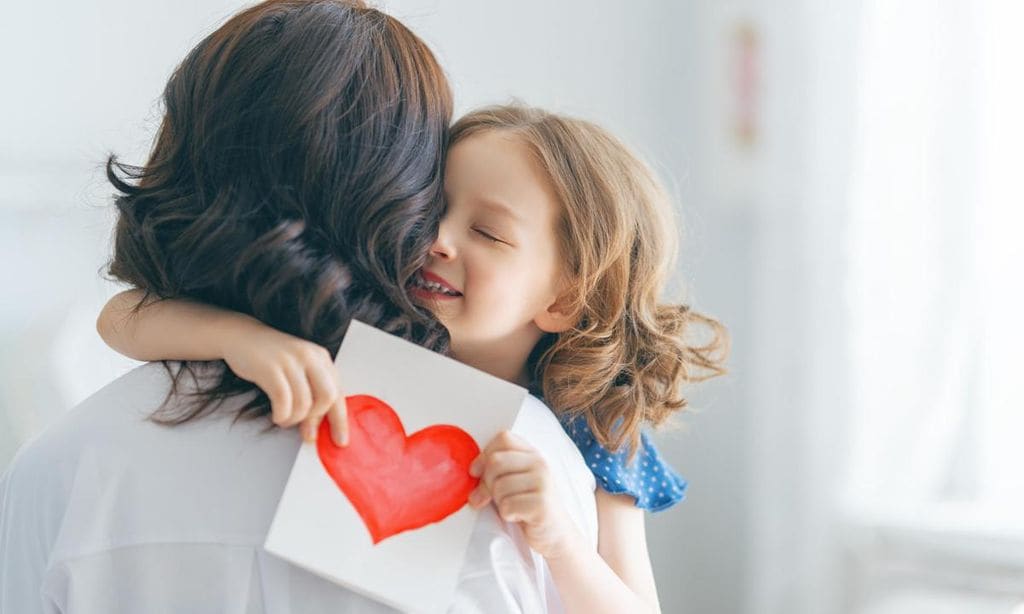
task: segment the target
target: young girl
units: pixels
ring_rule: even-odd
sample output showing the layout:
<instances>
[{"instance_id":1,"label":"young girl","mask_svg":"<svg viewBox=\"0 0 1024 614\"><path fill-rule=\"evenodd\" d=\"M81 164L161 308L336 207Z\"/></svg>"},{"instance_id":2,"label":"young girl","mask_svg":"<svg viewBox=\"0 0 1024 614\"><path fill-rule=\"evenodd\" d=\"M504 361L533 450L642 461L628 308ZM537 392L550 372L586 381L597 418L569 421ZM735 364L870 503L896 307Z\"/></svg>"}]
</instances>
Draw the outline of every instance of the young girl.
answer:
<instances>
[{"instance_id":1,"label":"young girl","mask_svg":"<svg viewBox=\"0 0 1024 614\"><path fill-rule=\"evenodd\" d=\"M530 388L556 412L597 477L598 553L592 551L558 504L539 454L516 436L504 432L488 444L470 468L481 480L468 502L477 509L493 501L503 520L519 523L530 546L545 557L566 609L579 612L659 610L645 539L642 509L661 510L682 499L685 482L663 462L641 428L646 424L656 425L686 405L679 386L724 372L725 336L720 324L683 306L658 303L676 250L670 203L652 173L618 141L591 123L519 106L502 106L472 112L453 126L445 175L447 208L425 266L413 277L411 294L443 323L451 335L451 354L462 362ZM238 376L258 385L270 397L274 422L282 427L302 424L304 438L313 439L325 414L324 430L343 446L346 438L344 403L327 350L265 326L247 316L180 300L149 303L128 319L141 294L131 290L112 299L97 322L102 337L115 349L136 359L224 360ZM692 338L698 326L711 333L710 340L700 344Z\"/></svg>"}]
</instances>

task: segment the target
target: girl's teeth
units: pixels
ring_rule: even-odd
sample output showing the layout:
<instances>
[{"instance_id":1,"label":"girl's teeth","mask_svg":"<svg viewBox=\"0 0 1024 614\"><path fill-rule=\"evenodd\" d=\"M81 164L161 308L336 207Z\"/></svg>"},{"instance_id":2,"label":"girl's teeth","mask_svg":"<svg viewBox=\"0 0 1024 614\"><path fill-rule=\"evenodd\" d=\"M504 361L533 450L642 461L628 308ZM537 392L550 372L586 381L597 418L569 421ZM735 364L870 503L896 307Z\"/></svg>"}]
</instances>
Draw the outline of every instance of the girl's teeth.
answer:
<instances>
[{"instance_id":1,"label":"girl's teeth","mask_svg":"<svg viewBox=\"0 0 1024 614\"><path fill-rule=\"evenodd\" d=\"M424 280L421 276L416 280L418 285L433 292L454 296L458 295L457 293L448 289L437 282Z\"/></svg>"}]
</instances>

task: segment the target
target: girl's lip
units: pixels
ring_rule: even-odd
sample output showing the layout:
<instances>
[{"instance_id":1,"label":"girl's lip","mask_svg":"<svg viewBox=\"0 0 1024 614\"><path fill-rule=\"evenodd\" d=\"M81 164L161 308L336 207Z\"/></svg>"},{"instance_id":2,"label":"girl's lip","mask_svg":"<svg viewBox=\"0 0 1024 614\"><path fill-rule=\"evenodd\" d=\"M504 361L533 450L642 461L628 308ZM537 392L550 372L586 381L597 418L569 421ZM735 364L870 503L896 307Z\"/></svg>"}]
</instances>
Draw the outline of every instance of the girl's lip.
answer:
<instances>
[{"instance_id":1,"label":"girl's lip","mask_svg":"<svg viewBox=\"0 0 1024 614\"><path fill-rule=\"evenodd\" d=\"M461 298L462 294L443 278L437 275L424 270L420 270L419 275L425 281L433 282L440 285L445 289L458 294L455 295L447 294L443 292L432 291L414 284L409 289L410 294L418 299L434 301L451 300Z\"/></svg>"},{"instance_id":2,"label":"girl's lip","mask_svg":"<svg viewBox=\"0 0 1024 614\"><path fill-rule=\"evenodd\" d=\"M418 299L435 301L452 300L462 298L461 295L457 296L450 295L438 292L433 292L426 289L413 286L409 291L410 294Z\"/></svg>"},{"instance_id":3,"label":"girl's lip","mask_svg":"<svg viewBox=\"0 0 1024 614\"><path fill-rule=\"evenodd\" d=\"M438 275L425 270L421 270L420 273L424 280L439 284L446 289L453 292L460 292L446 280Z\"/></svg>"}]
</instances>

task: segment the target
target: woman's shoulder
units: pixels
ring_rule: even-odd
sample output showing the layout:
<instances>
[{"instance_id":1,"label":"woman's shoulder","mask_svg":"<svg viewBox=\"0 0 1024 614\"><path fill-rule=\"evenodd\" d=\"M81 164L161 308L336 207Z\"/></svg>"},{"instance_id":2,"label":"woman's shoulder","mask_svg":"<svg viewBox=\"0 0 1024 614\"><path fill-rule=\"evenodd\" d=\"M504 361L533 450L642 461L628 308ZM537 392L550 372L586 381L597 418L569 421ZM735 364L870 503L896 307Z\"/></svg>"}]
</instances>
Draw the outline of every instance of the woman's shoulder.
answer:
<instances>
[{"instance_id":1,"label":"woman's shoulder","mask_svg":"<svg viewBox=\"0 0 1024 614\"><path fill-rule=\"evenodd\" d=\"M575 444L552 411L540 399L528 394L512 428L513 433L523 438L532 446L537 449L549 464L556 465L560 471L569 475L573 483L589 483L589 489L592 493L594 485L594 478L588 468L579 448Z\"/></svg>"},{"instance_id":2,"label":"woman's shoulder","mask_svg":"<svg viewBox=\"0 0 1024 614\"><path fill-rule=\"evenodd\" d=\"M609 493L631 495L635 500L637 507L652 511L664 510L684 499L687 483L665 460L647 432L642 432L636 453L631 457L627 447L614 452L607 450L595 437L583 415L574 419L562 422L563 428L578 448L596 480L597 485Z\"/></svg>"},{"instance_id":3,"label":"woman's shoulder","mask_svg":"<svg viewBox=\"0 0 1024 614\"><path fill-rule=\"evenodd\" d=\"M542 455L550 470L558 492L567 508L581 530L595 547L597 542L597 515L595 498L596 476L589 470L579 448L569 436L555 415L541 399L528 394L511 431L522 437Z\"/></svg>"},{"instance_id":4,"label":"woman's shoulder","mask_svg":"<svg viewBox=\"0 0 1024 614\"><path fill-rule=\"evenodd\" d=\"M145 363L113 380L73 407L59 414L21 446L8 468L12 472L16 471L32 477L47 476L47 482L66 481L80 470L85 457L101 460L121 456L122 448L140 453L133 463L143 463L153 436L169 436L171 430L148 421L149 417L171 394L172 375L178 367L175 363Z\"/></svg>"}]
</instances>

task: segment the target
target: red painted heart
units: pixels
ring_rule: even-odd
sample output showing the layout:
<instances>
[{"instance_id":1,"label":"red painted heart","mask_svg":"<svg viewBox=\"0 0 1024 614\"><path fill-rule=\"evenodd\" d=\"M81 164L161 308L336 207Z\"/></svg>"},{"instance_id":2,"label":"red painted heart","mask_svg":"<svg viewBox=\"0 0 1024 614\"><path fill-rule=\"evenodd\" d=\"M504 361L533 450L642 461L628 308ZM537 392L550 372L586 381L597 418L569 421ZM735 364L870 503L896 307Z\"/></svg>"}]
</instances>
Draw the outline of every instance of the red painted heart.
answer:
<instances>
[{"instance_id":1,"label":"red painted heart","mask_svg":"<svg viewBox=\"0 0 1024 614\"><path fill-rule=\"evenodd\" d=\"M349 429L349 445L337 447L331 439L328 420L322 421L317 439L318 454L327 472L352 504L368 529L374 544L399 533L440 521L462 508L478 480L469 475L469 465L481 453L477 444L465 431L450 425L434 425L407 436L400 418L388 404L368 394L346 397Z\"/></svg>"}]
</instances>

